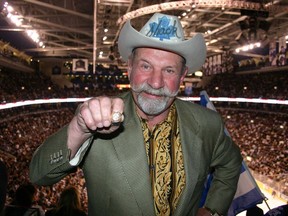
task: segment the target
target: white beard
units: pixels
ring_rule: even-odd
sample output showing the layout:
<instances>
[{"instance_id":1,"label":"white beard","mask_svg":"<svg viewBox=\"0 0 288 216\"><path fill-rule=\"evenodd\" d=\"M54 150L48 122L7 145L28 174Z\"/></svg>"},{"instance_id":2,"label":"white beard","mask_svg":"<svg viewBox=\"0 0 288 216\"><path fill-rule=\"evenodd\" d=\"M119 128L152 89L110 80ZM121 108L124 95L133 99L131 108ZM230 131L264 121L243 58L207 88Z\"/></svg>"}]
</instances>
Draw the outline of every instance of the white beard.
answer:
<instances>
[{"instance_id":1,"label":"white beard","mask_svg":"<svg viewBox=\"0 0 288 216\"><path fill-rule=\"evenodd\" d=\"M138 94L137 97L138 103L141 108L142 109L144 113L151 115L156 115L160 113L166 109L169 98L170 97L165 97L161 99L151 99L143 97L141 94Z\"/></svg>"},{"instance_id":2,"label":"white beard","mask_svg":"<svg viewBox=\"0 0 288 216\"><path fill-rule=\"evenodd\" d=\"M137 97L137 101L139 106L143 112L149 115L156 115L162 112L167 108L169 100L177 95L178 91L174 92L170 92L166 87L159 89L154 89L146 83L144 83L138 86L134 86L131 82L131 87L134 92L136 93ZM144 92L152 94L159 96L161 96L161 98L157 99L153 99L147 98L140 93Z\"/></svg>"}]
</instances>

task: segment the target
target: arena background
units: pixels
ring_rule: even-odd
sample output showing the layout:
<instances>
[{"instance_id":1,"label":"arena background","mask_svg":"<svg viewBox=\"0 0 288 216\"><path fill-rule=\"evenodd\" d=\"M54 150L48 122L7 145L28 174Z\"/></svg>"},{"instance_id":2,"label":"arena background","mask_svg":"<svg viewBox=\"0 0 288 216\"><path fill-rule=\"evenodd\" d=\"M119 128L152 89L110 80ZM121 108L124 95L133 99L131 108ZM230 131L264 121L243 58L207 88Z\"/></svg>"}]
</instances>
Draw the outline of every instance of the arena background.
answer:
<instances>
[{"instance_id":1,"label":"arena background","mask_svg":"<svg viewBox=\"0 0 288 216\"><path fill-rule=\"evenodd\" d=\"M35 149L50 135L69 122L78 104L90 97L103 94L114 95L129 89L126 67L117 50L117 37L123 21L129 17L141 24L147 19L148 12L161 10L181 17L181 21L185 26L185 36L192 37L195 32L201 32L205 37L208 50L207 60L201 69L185 79L178 96L198 104L199 91L205 90L213 101L218 112L222 115L229 133L240 148L244 159L262 191L268 199L267 203L272 208L288 202L288 135L287 131L288 123L288 63L287 42L288 10L286 1L212 1L131 1L127 0L117 1L93 1L61 0L57 1L13 0L6 3L1 0L0 36L0 158L8 168L9 178L6 204L10 203L19 185L29 181L28 173L30 160ZM68 185L75 185L81 192L81 200L84 208L87 212L87 197L85 183L80 169L76 172L50 187L37 187L38 193L36 199L38 204L46 210L54 206L62 190ZM27 29L40 33L34 42L26 32ZM269 211L264 202L261 206L262 210ZM65 103L53 99L65 99ZM261 42L260 47L256 43ZM108 33L103 30L108 29Z\"/></svg>"}]
</instances>

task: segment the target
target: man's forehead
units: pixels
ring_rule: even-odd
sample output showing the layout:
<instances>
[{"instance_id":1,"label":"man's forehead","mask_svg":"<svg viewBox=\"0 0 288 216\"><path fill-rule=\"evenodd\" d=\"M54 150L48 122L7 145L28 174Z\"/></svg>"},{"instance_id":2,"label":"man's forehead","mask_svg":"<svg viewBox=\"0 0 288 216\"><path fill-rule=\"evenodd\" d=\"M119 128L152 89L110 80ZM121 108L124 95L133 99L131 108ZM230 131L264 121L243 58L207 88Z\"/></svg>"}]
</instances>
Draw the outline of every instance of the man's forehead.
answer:
<instances>
[{"instance_id":1,"label":"man's forehead","mask_svg":"<svg viewBox=\"0 0 288 216\"><path fill-rule=\"evenodd\" d=\"M182 61L182 59L185 60L182 56L174 52L162 49L160 49L152 47L138 47L136 48L132 51L137 53L136 54L140 55L144 53L144 54L148 52L161 53L170 54L176 56L174 57L179 57Z\"/></svg>"},{"instance_id":2,"label":"man's forehead","mask_svg":"<svg viewBox=\"0 0 288 216\"><path fill-rule=\"evenodd\" d=\"M139 63L141 62L145 62L152 65L161 67L170 68L174 68L178 70L179 69L184 67L186 62L184 58L176 53L165 50L152 48L144 47L140 47L142 48L137 48L137 51L135 48L134 55L134 60ZM167 56L166 54L170 55L168 54L174 55L171 57ZM165 55L162 55L161 52L166 53ZM153 55L153 52L155 52L155 55Z\"/></svg>"}]
</instances>

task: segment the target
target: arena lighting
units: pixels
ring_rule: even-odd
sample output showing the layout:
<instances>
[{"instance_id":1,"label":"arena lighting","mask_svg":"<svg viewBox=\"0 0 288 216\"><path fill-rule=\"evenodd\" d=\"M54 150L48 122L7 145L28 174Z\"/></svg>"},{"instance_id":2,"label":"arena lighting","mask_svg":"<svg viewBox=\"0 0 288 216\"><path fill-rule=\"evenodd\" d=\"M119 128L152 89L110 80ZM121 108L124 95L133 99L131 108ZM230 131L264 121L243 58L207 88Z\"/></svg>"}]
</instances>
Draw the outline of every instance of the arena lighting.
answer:
<instances>
[{"instance_id":1,"label":"arena lighting","mask_svg":"<svg viewBox=\"0 0 288 216\"><path fill-rule=\"evenodd\" d=\"M44 42L40 41L40 35L37 31L33 29L27 29L27 26L28 25L23 24L24 18L23 20L23 16L19 13L7 2L5 2L3 6L3 10L2 11L10 21L12 23L18 27L23 27L23 29L26 29L25 32L28 36L30 38L36 43L37 43L39 47L45 48ZM30 27L32 28L32 26L28 26Z\"/></svg>"},{"instance_id":2,"label":"arena lighting","mask_svg":"<svg viewBox=\"0 0 288 216\"><path fill-rule=\"evenodd\" d=\"M91 97L87 97L89 98L67 98L55 99L57 98L51 99L41 99L31 100L21 101L13 103L10 103L0 104L0 110L5 109L13 108L17 107L24 106L39 104L47 104L60 103L81 102L91 99ZM253 98L238 98L218 97L210 97L210 99L213 103L213 101L224 102L237 102L256 103L273 104L284 105L288 105L288 100L265 99ZM178 97L179 99L187 101L200 101L200 97Z\"/></svg>"},{"instance_id":3,"label":"arena lighting","mask_svg":"<svg viewBox=\"0 0 288 216\"><path fill-rule=\"evenodd\" d=\"M197 71L193 74L195 74L195 76L202 77L203 76L203 72L201 71Z\"/></svg>"},{"instance_id":4,"label":"arena lighting","mask_svg":"<svg viewBox=\"0 0 288 216\"><path fill-rule=\"evenodd\" d=\"M13 108L17 107L30 105L43 104L63 103L68 102L83 102L91 98L65 98L63 99L43 99L31 100L21 101L13 103L0 104L0 110L4 109Z\"/></svg>"},{"instance_id":5,"label":"arena lighting","mask_svg":"<svg viewBox=\"0 0 288 216\"><path fill-rule=\"evenodd\" d=\"M118 84L115 86L119 89L121 89L130 88L130 84Z\"/></svg>"},{"instance_id":6,"label":"arena lighting","mask_svg":"<svg viewBox=\"0 0 288 216\"><path fill-rule=\"evenodd\" d=\"M246 9L258 11L264 10L263 9L263 5L259 3L235 0L216 0L218 1L212 0L188 0L184 1L181 1L167 2L159 4L152 5L145 7L140 8L136 10L129 12L122 16L117 20L117 25L121 25L124 23L128 20L145 15L157 12L160 12L170 10L180 10L189 8L204 7L217 7L221 8L226 7L224 8ZM267 5L266 8L268 8L273 5Z\"/></svg>"},{"instance_id":7,"label":"arena lighting","mask_svg":"<svg viewBox=\"0 0 288 216\"><path fill-rule=\"evenodd\" d=\"M246 157L247 161L252 161L252 157L250 156L248 156Z\"/></svg>"},{"instance_id":8,"label":"arena lighting","mask_svg":"<svg viewBox=\"0 0 288 216\"><path fill-rule=\"evenodd\" d=\"M261 43L259 42L255 43L253 43L240 47L236 49L235 50L236 53L239 53L241 51L245 51L243 52L251 50L255 48L259 48L261 45Z\"/></svg>"},{"instance_id":9,"label":"arena lighting","mask_svg":"<svg viewBox=\"0 0 288 216\"><path fill-rule=\"evenodd\" d=\"M273 104L284 105L288 105L288 100L283 100L269 99L251 98L237 98L219 97L210 97L210 99L213 103L213 101L220 102L238 102L255 103ZM187 101L198 101L201 99L198 97L180 97L178 98Z\"/></svg>"}]
</instances>

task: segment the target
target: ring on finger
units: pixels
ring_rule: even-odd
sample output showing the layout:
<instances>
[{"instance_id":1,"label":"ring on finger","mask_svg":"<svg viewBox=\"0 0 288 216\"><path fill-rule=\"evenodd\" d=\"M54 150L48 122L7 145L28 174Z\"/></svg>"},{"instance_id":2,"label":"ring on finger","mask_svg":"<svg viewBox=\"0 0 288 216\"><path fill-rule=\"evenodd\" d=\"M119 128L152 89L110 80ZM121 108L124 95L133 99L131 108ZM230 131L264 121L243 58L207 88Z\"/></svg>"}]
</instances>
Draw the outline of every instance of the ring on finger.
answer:
<instances>
[{"instance_id":1,"label":"ring on finger","mask_svg":"<svg viewBox=\"0 0 288 216\"><path fill-rule=\"evenodd\" d=\"M124 121L124 117L123 113L119 112L113 112L112 114L112 118L111 122L114 123L119 123Z\"/></svg>"}]
</instances>

